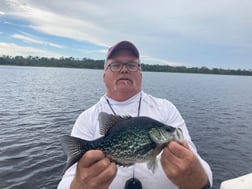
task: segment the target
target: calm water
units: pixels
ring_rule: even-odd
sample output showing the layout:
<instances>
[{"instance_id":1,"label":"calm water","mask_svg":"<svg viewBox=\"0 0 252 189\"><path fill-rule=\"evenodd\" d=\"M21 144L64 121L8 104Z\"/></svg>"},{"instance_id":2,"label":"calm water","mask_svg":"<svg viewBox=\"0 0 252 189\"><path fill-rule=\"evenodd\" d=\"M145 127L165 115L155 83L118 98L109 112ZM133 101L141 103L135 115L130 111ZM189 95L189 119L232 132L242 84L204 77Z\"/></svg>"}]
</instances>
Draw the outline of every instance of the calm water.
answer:
<instances>
[{"instance_id":1,"label":"calm water","mask_svg":"<svg viewBox=\"0 0 252 189\"><path fill-rule=\"evenodd\" d=\"M18 67L0 66L0 188L55 188L62 175L62 171L65 165L65 158L59 141L61 136L70 132L75 120L81 112L95 103L105 91L102 79L103 72L99 70L53 68ZM252 86L252 77L190 74L160 73L143 72L143 89L155 96L166 98L170 100L177 106L187 123L191 135L201 155L208 161L212 168L214 176L214 188L218 189L221 181L252 172Z\"/></svg>"}]
</instances>

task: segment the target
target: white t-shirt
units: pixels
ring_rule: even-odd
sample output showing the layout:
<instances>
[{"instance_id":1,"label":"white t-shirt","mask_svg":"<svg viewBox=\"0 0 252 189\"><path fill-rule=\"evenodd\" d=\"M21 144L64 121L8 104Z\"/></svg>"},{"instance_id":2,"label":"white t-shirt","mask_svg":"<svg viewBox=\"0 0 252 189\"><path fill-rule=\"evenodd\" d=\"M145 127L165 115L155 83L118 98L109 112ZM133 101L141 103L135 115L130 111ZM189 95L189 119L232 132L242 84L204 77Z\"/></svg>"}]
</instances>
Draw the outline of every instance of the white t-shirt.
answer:
<instances>
[{"instance_id":1,"label":"white t-shirt","mask_svg":"<svg viewBox=\"0 0 252 189\"><path fill-rule=\"evenodd\" d=\"M129 115L133 117L137 117L140 97L140 93L125 101L120 102L110 99L105 95L93 106L80 114L73 127L71 135L80 138L87 140L93 140L100 137L98 116L100 112L106 112L112 114L113 113L106 100L107 97L113 109L117 115ZM209 178L210 183L212 184L212 173L209 166L198 154L195 146L192 142L185 123L182 117L176 107L172 103L165 99L157 98L145 93L142 90L141 95L140 116L147 116L170 126L182 129L184 138L187 142L192 150L198 157ZM154 173L147 168L147 163L138 163L129 167L118 166L117 174L110 186L109 189L123 189L126 181L134 176L141 181L143 189L151 189L155 188L164 189L177 189L178 187L173 184L166 176L160 163L161 152L157 158L158 165L155 169ZM67 170L58 186L58 189L67 189L69 188L75 174L76 164L75 164Z\"/></svg>"}]
</instances>

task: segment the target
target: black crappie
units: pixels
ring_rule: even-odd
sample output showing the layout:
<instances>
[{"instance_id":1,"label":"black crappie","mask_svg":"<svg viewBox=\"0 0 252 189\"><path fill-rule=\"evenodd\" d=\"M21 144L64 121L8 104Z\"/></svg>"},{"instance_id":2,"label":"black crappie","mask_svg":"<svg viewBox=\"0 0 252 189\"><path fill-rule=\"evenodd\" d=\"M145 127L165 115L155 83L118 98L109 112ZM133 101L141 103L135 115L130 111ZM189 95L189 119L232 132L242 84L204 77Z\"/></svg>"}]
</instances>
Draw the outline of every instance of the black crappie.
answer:
<instances>
[{"instance_id":1,"label":"black crappie","mask_svg":"<svg viewBox=\"0 0 252 189\"><path fill-rule=\"evenodd\" d=\"M102 112L99 114L100 134L104 136L92 141L88 141L70 136L67 135L62 137L62 143L63 149L68 158L66 169L68 168L78 161L79 161L83 154L89 150L99 149L112 161L119 165L128 166L138 163L148 161L148 168L154 170L156 157L161 151L165 144L172 140L176 140L179 141L183 139L182 130L178 128L171 127L148 117L126 117L116 116Z\"/></svg>"}]
</instances>

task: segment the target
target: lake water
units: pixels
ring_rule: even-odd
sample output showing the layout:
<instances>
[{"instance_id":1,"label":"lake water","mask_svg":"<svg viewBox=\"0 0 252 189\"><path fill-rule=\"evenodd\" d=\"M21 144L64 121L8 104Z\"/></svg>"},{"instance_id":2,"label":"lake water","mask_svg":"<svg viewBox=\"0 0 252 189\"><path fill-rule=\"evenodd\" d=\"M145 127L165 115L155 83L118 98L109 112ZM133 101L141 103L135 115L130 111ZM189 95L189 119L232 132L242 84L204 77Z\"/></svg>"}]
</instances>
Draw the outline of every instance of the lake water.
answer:
<instances>
[{"instance_id":1,"label":"lake water","mask_svg":"<svg viewBox=\"0 0 252 189\"><path fill-rule=\"evenodd\" d=\"M69 134L77 117L81 112L95 103L105 91L102 79L103 70L30 67L0 66L0 188L12 189L17 188L55 188L61 178L66 159L60 144L60 137L65 134ZM190 74L143 72L143 90L155 96L168 99L174 103L180 111L186 122L192 138L196 145L201 156L208 161L212 169L214 177L214 188L219 188L221 181L252 172L252 77L247 76L234 76Z\"/></svg>"}]
</instances>

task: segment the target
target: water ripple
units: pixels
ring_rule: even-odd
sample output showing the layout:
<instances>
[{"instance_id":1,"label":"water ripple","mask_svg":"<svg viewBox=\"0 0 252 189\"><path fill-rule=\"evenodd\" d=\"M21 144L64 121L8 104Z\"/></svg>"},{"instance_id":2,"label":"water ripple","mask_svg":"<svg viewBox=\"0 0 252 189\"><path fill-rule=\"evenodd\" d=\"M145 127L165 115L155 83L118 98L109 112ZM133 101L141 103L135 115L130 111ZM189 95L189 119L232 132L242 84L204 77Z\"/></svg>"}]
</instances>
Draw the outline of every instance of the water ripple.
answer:
<instances>
[{"instance_id":1,"label":"water ripple","mask_svg":"<svg viewBox=\"0 0 252 189\"><path fill-rule=\"evenodd\" d=\"M57 184L61 178L66 159L60 144L60 136L69 133L78 115L96 102L105 91L102 81L102 70L96 70L47 68L17 67L0 67L0 176L0 188L11 189L28 188L56 188ZM177 106L185 120L193 140L203 158L207 160L211 166L214 176L214 188L219 188L220 181L252 172L252 149L251 140L252 132L251 128L252 118L252 88L248 87L252 82L252 77L217 76L211 75L189 74L155 73L143 73L144 80L143 85L144 90L155 96L169 99Z\"/></svg>"}]
</instances>

